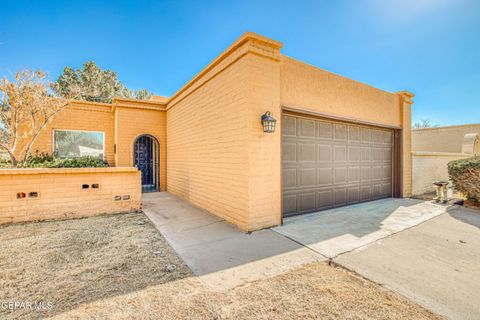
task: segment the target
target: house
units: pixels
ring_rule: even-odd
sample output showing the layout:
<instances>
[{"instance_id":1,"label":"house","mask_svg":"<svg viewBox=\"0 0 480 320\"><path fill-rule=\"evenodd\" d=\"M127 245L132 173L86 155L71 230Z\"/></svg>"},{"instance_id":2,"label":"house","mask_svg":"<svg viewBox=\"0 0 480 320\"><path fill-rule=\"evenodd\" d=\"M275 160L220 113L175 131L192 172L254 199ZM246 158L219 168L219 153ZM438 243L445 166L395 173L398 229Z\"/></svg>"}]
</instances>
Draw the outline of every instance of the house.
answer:
<instances>
[{"instance_id":1,"label":"house","mask_svg":"<svg viewBox=\"0 0 480 320\"><path fill-rule=\"evenodd\" d=\"M149 101L137 101L116 97L111 104L77 101L56 116L40 136L33 150L70 155L78 150L96 150L112 166L137 166L142 172L143 191L167 191L180 196L247 231L256 230L280 224L283 217L387 197L405 197L411 195L411 107L413 94L405 91L390 93L318 68L281 54L282 43L253 33L245 33L171 97L155 97ZM268 112L277 120L274 132L265 132L260 119Z\"/></svg>"},{"instance_id":2,"label":"house","mask_svg":"<svg viewBox=\"0 0 480 320\"><path fill-rule=\"evenodd\" d=\"M447 165L449 161L468 158L476 155L480 155L480 124L468 124L466 125L448 126L417 129L412 130L413 183L413 187L412 191L413 195L419 195L427 193L434 192L435 188L433 184L434 181L449 181Z\"/></svg>"}]
</instances>

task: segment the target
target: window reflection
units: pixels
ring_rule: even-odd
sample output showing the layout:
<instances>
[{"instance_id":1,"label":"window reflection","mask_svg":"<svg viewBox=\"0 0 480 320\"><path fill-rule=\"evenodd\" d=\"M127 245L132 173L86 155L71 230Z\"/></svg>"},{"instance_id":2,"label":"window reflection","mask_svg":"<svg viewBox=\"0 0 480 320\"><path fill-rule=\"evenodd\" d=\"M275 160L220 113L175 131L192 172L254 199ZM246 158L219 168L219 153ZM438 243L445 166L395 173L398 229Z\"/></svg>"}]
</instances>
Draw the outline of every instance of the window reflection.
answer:
<instances>
[{"instance_id":1,"label":"window reflection","mask_svg":"<svg viewBox=\"0 0 480 320\"><path fill-rule=\"evenodd\" d=\"M83 156L87 156L98 157L102 159L104 158L104 133L102 132L83 131L71 130L54 130L54 153L60 158L71 158Z\"/></svg>"}]
</instances>

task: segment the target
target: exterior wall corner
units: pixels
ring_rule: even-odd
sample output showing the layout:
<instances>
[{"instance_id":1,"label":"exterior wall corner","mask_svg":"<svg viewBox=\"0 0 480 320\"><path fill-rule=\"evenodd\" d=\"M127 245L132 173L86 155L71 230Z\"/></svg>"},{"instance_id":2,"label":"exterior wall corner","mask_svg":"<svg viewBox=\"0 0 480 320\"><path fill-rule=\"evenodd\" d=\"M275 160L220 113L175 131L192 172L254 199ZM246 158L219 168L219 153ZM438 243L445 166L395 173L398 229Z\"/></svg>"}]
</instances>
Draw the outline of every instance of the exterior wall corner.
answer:
<instances>
[{"instance_id":1,"label":"exterior wall corner","mask_svg":"<svg viewBox=\"0 0 480 320\"><path fill-rule=\"evenodd\" d=\"M402 197L408 197L412 196L412 140L411 117L411 107L413 103L413 99L414 95L407 91L396 92L398 98L401 117L402 137L402 183Z\"/></svg>"}]
</instances>

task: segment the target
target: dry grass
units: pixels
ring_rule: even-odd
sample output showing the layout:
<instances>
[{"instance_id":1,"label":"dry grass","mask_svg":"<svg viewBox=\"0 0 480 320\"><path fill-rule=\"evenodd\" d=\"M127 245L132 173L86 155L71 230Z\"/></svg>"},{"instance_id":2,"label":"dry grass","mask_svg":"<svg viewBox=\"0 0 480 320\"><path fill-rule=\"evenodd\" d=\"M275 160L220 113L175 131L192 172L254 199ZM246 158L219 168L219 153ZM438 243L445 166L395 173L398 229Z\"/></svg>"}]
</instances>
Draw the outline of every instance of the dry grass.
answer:
<instances>
[{"instance_id":1,"label":"dry grass","mask_svg":"<svg viewBox=\"0 0 480 320\"><path fill-rule=\"evenodd\" d=\"M95 217L73 220L22 224L0 227L0 243L2 248L0 255L0 301L53 302L53 309L42 312L25 310L17 310L12 314L0 308L0 319L9 316L17 318L39 317L67 311L83 303L130 292L190 276L190 271L177 256L143 214L139 213ZM167 265L176 265L174 272L166 272L163 268ZM154 254L157 250L162 253Z\"/></svg>"},{"instance_id":2,"label":"dry grass","mask_svg":"<svg viewBox=\"0 0 480 320\"><path fill-rule=\"evenodd\" d=\"M322 263L315 263L272 278L254 282L231 290L225 293L212 292L191 274L149 222L138 226L137 221L146 220L142 214L127 214L66 221L24 224L0 228L0 242L6 250L0 253L0 300L41 300L54 302L53 310L45 312L18 310L13 313L0 312L0 318L40 318L48 315L61 319L92 318L129 319L438 319L435 315L397 295L390 292L345 270ZM176 265L174 272L165 272L165 265ZM161 250L161 255L152 254Z\"/></svg>"}]
</instances>

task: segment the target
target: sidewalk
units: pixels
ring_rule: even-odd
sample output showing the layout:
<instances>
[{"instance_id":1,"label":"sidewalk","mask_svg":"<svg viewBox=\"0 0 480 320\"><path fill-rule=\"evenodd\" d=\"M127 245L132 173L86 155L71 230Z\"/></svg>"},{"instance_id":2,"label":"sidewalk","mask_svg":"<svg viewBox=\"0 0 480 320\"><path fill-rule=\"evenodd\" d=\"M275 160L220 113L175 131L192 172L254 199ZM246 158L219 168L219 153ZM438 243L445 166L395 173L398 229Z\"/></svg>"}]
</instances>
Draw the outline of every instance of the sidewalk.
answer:
<instances>
[{"instance_id":1,"label":"sidewalk","mask_svg":"<svg viewBox=\"0 0 480 320\"><path fill-rule=\"evenodd\" d=\"M166 192L148 193L142 196L143 210L148 217L180 256L191 269L206 285L221 291L256 280L276 275L308 263L327 260L326 258L271 230L263 230L247 234L221 219L216 217L184 200Z\"/></svg>"}]
</instances>

